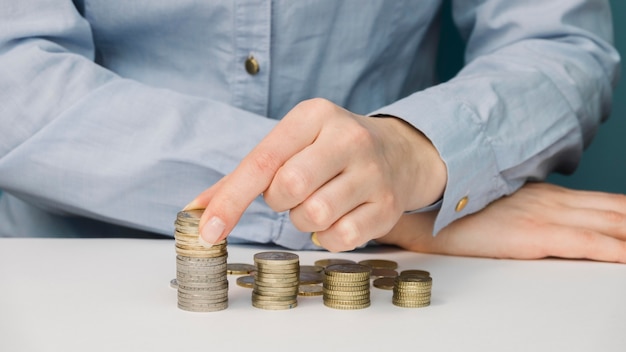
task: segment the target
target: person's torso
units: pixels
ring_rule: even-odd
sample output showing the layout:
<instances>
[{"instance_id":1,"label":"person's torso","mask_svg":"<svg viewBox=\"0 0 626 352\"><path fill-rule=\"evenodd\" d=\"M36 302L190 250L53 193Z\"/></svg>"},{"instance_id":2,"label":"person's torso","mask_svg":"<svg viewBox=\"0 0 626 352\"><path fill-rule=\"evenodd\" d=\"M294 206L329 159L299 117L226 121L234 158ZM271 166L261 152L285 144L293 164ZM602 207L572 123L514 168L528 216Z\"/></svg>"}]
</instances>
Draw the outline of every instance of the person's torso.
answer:
<instances>
[{"instance_id":1,"label":"person's torso","mask_svg":"<svg viewBox=\"0 0 626 352\"><path fill-rule=\"evenodd\" d=\"M120 0L75 0L77 8L92 26L97 62L124 77L187 94L214 99L272 118L280 118L302 99L324 97L354 112L364 114L435 83L435 57L438 38L438 16L441 0L403 1L367 0L340 1L332 0L301 1L281 0L232 1L198 0L158 1L146 0L124 1ZM258 74L252 75L246 72L245 61L252 55L259 66Z\"/></svg>"}]
</instances>

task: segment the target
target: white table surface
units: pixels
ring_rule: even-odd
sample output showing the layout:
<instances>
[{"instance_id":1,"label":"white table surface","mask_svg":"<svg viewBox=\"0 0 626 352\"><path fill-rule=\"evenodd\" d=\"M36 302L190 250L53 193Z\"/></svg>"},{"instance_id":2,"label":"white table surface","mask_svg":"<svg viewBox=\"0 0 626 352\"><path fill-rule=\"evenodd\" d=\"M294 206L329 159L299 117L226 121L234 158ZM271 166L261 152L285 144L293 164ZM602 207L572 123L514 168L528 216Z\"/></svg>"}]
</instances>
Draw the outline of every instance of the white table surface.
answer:
<instances>
[{"instance_id":1,"label":"white table surface","mask_svg":"<svg viewBox=\"0 0 626 352\"><path fill-rule=\"evenodd\" d=\"M626 265L566 260L517 261L468 258L417 254L389 248L337 254L325 252L298 252L302 266L323 258L348 258L356 261L374 258L392 259L399 263L399 269L422 269L430 271L433 278L432 305L425 308L410 309L396 307L391 302L391 292L372 287L372 307L360 310L336 310L323 305L321 297L299 297L298 308L281 311L262 310L251 306L251 290L237 286L235 276L230 276L229 308L220 312L202 313L187 312L176 308L176 291L168 285L175 276L174 240L98 239L0 239L0 351L312 351L626 351ZM253 263L253 253L277 249L273 247L229 245L229 262Z\"/></svg>"}]
</instances>

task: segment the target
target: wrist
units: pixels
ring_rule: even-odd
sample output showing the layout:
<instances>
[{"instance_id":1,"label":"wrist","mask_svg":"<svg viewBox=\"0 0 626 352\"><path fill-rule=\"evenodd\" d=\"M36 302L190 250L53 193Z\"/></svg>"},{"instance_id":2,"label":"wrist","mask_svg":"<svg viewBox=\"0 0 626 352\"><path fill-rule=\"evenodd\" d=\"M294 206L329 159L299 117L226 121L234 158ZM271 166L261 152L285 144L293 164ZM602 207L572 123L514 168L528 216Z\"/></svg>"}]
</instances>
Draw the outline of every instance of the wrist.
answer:
<instances>
[{"instance_id":1,"label":"wrist","mask_svg":"<svg viewBox=\"0 0 626 352\"><path fill-rule=\"evenodd\" d=\"M399 170L403 181L400 185L407 196L405 211L410 211L423 208L436 203L442 199L447 182L447 168L438 151L428 137L416 128L404 120L395 116L385 115L376 115L372 117L379 117L394 130L395 140L399 142L403 157L402 163L403 167Z\"/></svg>"}]
</instances>

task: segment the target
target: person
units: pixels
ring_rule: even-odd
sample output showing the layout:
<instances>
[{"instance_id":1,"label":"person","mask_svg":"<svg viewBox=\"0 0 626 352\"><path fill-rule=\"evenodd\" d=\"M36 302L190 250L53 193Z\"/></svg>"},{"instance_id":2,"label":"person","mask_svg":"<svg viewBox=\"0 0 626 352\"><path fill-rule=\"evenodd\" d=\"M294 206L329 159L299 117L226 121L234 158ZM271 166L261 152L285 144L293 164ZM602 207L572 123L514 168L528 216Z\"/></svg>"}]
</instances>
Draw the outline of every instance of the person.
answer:
<instances>
[{"instance_id":1,"label":"person","mask_svg":"<svg viewBox=\"0 0 626 352\"><path fill-rule=\"evenodd\" d=\"M526 181L542 179L550 171L570 172L610 109L611 93L618 76L619 56L613 47L609 3L601 0L529 1L520 4L502 0L453 1L454 22L467 42L466 65L454 79L438 85L434 72L441 2L325 1L306 3L284 1L204 2L193 0L151 2L142 6L121 1L2 1L0 37L0 96L3 128L0 134L0 233L5 236L90 236L172 234L174 213L204 188L211 186L186 207L207 207L201 224L202 238L209 244L229 236L230 241L272 242L293 249L318 248L307 234L315 231L320 244L332 251L349 250L394 232L407 219L417 219L438 208L432 225L434 234L520 188Z\"/></svg>"}]
</instances>

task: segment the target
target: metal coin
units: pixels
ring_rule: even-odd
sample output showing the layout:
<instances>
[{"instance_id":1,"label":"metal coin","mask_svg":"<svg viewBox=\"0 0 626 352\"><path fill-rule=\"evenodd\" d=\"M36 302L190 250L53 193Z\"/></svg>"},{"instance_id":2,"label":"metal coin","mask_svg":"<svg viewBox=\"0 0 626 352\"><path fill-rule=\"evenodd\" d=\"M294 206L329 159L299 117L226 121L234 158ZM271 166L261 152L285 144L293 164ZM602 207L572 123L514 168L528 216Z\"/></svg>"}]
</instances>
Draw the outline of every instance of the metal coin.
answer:
<instances>
[{"instance_id":1,"label":"metal coin","mask_svg":"<svg viewBox=\"0 0 626 352\"><path fill-rule=\"evenodd\" d=\"M324 275L318 272L300 272L299 276L300 284L318 284L323 282L324 276Z\"/></svg>"},{"instance_id":2,"label":"metal coin","mask_svg":"<svg viewBox=\"0 0 626 352\"><path fill-rule=\"evenodd\" d=\"M398 272L396 270L390 269L373 268L370 276L375 279L376 278L380 278L385 277L394 278L398 276Z\"/></svg>"},{"instance_id":3,"label":"metal coin","mask_svg":"<svg viewBox=\"0 0 626 352\"><path fill-rule=\"evenodd\" d=\"M252 304L254 307L267 310L282 310L291 309L297 307L297 302L285 304L272 304L255 301L253 301Z\"/></svg>"},{"instance_id":4,"label":"metal coin","mask_svg":"<svg viewBox=\"0 0 626 352\"><path fill-rule=\"evenodd\" d=\"M325 269L321 266L315 265L300 265L300 272L303 273L323 273L321 272Z\"/></svg>"},{"instance_id":5,"label":"metal coin","mask_svg":"<svg viewBox=\"0 0 626 352\"><path fill-rule=\"evenodd\" d=\"M371 305L370 301L364 303L356 304L347 304L339 303L328 301L324 301L324 305L328 307L336 309L349 310L363 309L368 307Z\"/></svg>"},{"instance_id":6,"label":"metal coin","mask_svg":"<svg viewBox=\"0 0 626 352\"><path fill-rule=\"evenodd\" d=\"M358 262L359 264L368 266L373 269L375 268L382 269L389 269L393 270L398 268L398 263L394 261L381 259L369 259L367 260L363 260Z\"/></svg>"},{"instance_id":7,"label":"metal coin","mask_svg":"<svg viewBox=\"0 0 626 352\"><path fill-rule=\"evenodd\" d=\"M355 264L356 262L352 260L336 258L331 258L327 259L322 259L315 261L315 265L320 267L325 268L330 265L339 264Z\"/></svg>"},{"instance_id":8,"label":"metal coin","mask_svg":"<svg viewBox=\"0 0 626 352\"><path fill-rule=\"evenodd\" d=\"M299 256L296 254L288 252L274 251L270 251L268 252L262 252L254 254L254 259L255 263L268 264L284 265L291 264L299 262Z\"/></svg>"},{"instance_id":9,"label":"metal coin","mask_svg":"<svg viewBox=\"0 0 626 352\"><path fill-rule=\"evenodd\" d=\"M212 304L190 304L178 303L178 306L180 309L192 312L212 312L227 309L228 305L227 301L222 303Z\"/></svg>"},{"instance_id":10,"label":"metal coin","mask_svg":"<svg viewBox=\"0 0 626 352\"><path fill-rule=\"evenodd\" d=\"M298 289L298 295L301 296L319 296L323 295L323 287L319 285L300 285Z\"/></svg>"},{"instance_id":11,"label":"metal coin","mask_svg":"<svg viewBox=\"0 0 626 352\"><path fill-rule=\"evenodd\" d=\"M395 278L397 285L402 286L423 286L432 285L432 278L423 276L411 275L401 275Z\"/></svg>"},{"instance_id":12,"label":"metal coin","mask_svg":"<svg viewBox=\"0 0 626 352\"><path fill-rule=\"evenodd\" d=\"M404 270L400 272L400 276L406 276L411 275L424 276L429 277L430 275L431 274L427 271L423 270L409 269L411 270Z\"/></svg>"},{"instance_id":13,"label":"metal coin","mask_svg":"<svg viewBox=\"0 0 626 352\"><path fill-rule=\"evenodd\" d=\"M375 279L373 282L373 286L378 288L381 289L388 290L392 290L394 287L394 282L395 282L394 278L390 277L382 277Z\"/></svg>"},{"instance_id":14,"label":"metal coin","mask_svg":"<svg viewBox=\"0 0 626 352\"><path fill-rule=\"evenodd\" d=\"M228 263L227 266L227 274L234 275L247 275L256 270L256 268L254 265L241 263Z\"/></svg>"},{"instance_id":15,"label":"metal coin","mask_svg":"<svg viewBox=\"0 0 626 352\"><path fill-rule=\"evenodd\" d=\"M192 210L189 210L181 211L177 213L177 220L183 222L199 222L200 219L204 211L204 209L196 209Z\"/></svg>"},{"instance_id":16,"label":"metal coin","mask_svg":"<svg viewBox=\"0 0 626 352\"><path fill-rule=\"evenodd\" d=\"M325 274L328 276L353 276L355 277L359 275L352 275L355 274L362 274L363 276L367 275L368 279L371 272L371 268L367 266L359 264L333 264L325 267Z\"/></svg>"},{"instance_id":17,"label":"metal coin","mask_svg":"<svg viewBox=\"0 0 626 352\"><path fill-rule=\"evenodd\" d=\"M253 276L251 275L247 275L249 276L242 276L237 278L236 282L239 286L247 288L253 288L254 282L255 281Z\"/></svg>"}]
</instances>

